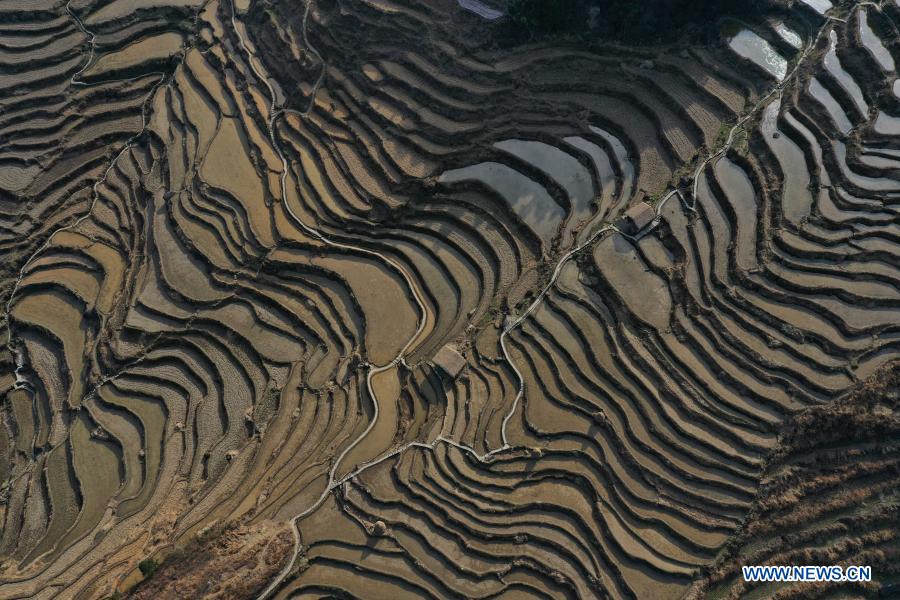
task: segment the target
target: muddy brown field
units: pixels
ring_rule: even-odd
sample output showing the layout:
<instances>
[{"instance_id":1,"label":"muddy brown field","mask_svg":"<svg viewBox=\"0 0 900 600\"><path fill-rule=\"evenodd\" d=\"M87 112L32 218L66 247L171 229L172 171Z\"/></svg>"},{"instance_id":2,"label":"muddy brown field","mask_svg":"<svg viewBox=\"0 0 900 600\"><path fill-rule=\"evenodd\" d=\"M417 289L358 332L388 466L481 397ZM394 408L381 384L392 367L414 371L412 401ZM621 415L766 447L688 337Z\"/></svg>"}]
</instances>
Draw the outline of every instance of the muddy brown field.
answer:
<instances>
[{"instance_id":1,"label":"muddy brown field","mask_svg":"<svg viewBox=\"0 0 900 600\"><path fill-rule=\"evenodd\" d=\"M898 358L900 351L900 0L779 2L749 21L722 17L713 40L662 45L591 43L569 36L507 41L506 0L0 0L0 407L0 598L109 598L612 599L889 597L900 589ZM754 585L739 578L744 564L872 564L874 581L856 584Z\"/></svg>"}]
</instances>

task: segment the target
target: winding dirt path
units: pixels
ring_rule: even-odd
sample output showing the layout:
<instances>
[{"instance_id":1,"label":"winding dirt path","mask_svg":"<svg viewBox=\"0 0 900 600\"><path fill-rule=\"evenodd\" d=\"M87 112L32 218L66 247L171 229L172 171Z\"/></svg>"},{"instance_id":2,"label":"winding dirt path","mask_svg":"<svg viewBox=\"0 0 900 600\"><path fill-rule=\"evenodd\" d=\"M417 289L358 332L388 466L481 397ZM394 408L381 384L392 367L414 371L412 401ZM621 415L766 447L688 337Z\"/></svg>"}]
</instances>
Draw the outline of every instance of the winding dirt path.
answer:
<instances>
[{"instance_id":1,"label":"winding dirt path","mask_svg":"<svg viewBox=\"0 0 900 600\"><path fill-rule=\"evenodd\" d=\"M253 61L254 57L247 44L237 24L236 8L232 0L232 26L248 59L248 64L255 74L267 87L271 98L270 115L267 125L270 141L283 165L280 181L282 200L289 215L304 231L328 246L371 256L384 262L401 275L418 305L420 316L417 329L392 361L380 366L364 363L369 369L367 376L367 389L373 404L373 418L365 430L336 457L329 473L328 483L319 498L305 510L291 519L291 528L294 539L294 549L290 560L284 569L259 597L264 598L277 588L293 567L300 550L301 542L296 524L299 520L318 509L332 491L357 474L387 457L382 458L375 462L361 466L339 481L334 478L347 454L360 444L376 426L380 412L379 404L372 382L375 376L400 364L407 366L405 359L412 346L419 340L429 319L429 314L418 286L408 272L397 261L374 250L334 241L306 223L297 215L287 201L287 181L289 166L275 133L275 123L280 116L291 113L305 118L315 106L316 96L326 73L324 62L320 53L309 41L307 35L307 26L312 0L307 0L303 20L302 36L307 47L323 64L322 70L312 90L309 106L303 111L284 109L277 106L277 96L267 77L258 71ZM397 450L392 455L402 450Z\"/></svg>"},{"instance_id":2,"label":"winding dirt path","mask_svg":"<svg viewBox=\"0 0 900 600\"><path fill-rule=\"evenodd\" d=\"M86 60L81 68L70 77L71 85L86 86L106 83L131 81L156 74L161 77L150 90L143 102L141 111L142 123L141 129L127 140L121 150L117 152L102 175L92 186L92 195L90 205L85 213L70 223L54 230L46 239L29 257L21 267L5 307L4 318L7 329L7 347L12 356L19 356L14 347L12 331L9 326L12 307L19 287L27 269L40 254L49 247L55 235L60 232L70 230L85 221L92 214L98 199L100 186L104 184L121 157L126 154L136 141L144 135L148 127L147 106L160 87L171 85L166 80L167 72L155 71L129 78L102 80L94 82L83 82L78 77L92 64L95 54L96 34L88 29L83 22L71 9L71 0L65 4L65 10L75 22L78 28L87 36L90 49ZM28 385L27 381L21 378L17 363L15 389L19 389ZM207 3L212 0L207 0L198 9L195 19L199 17ZM187 48L182 48L179 65L183 62L187 53Z\"/></svg>"},{"instance_id":3,"label":"winding dirt path","mask_svg":"<svg viewBox=\"0 0 900 600\"><path fill-rule=\"evenodd\" d=\"M412 279L398 263L378 252L332 241L305 223L285 204L292 218L306 231L324 243L333 247L352 250L374 256L388 263L404 277L423 313L419 328L393 361L380 367L368 364L367 386L374 405L374 418L365 431L338 456L329 474L329 484L315 503L290 520L295 546L290 560L281 572L259 595L258 600L264 600L279 587L292 570L299 554L302 544L297 526L298 521L318 509L332 491L367 470L412 448L432 450L440 443L445 443L469 454L481 462L491 461L494 455L514 449L507 437L507 425L514 415L524 394L525 382L523 376L511 358L506 343L507 336L535 311L553 287L567 262L607 233L616 232L632 240L638 239L653 229L658 223L661 212L667 202L677 196L688 210L694 211L693 204L688 204L680 190L676 188L667 193L655 207L656 217L652 223L633 236L624 233L612 224L605 224L584 242L564 254L559 260L547 284L523 313L505 325L500 337L500 343L504 358L513 370L519 381L517 394L501 425L502 446L480 455L472 448L441 435L429 443L409 442L359 466L339 480L335 480L335 474L344 457L368 435L378 419L379 407L372 385L372 377L399 364L406 366L405 355L422 331L427 319L427 310ZM724 143L720 148L712 150L699 164L690 178L692 197L696 197L700 175L707 166L725 154L733 147L737 132L777 94L793 81L813 49L832 22L845 20L834 16L827 16L813 39L806 44L795 65L785 78L765 94L732 126ZM305 118L315 105L316 95L326 74L323 56L308 40L307 25L312 0L307 0L303 20L303 39L308 48L323 64L322 72L314 85L309 105L305 111L281 109L276 106L275 93L267 78L255 69L252 55L236 25L236 14L232 0L232 24L254 72L267 86L272 97L271 114L268 125L271 143L282 161L283 169L281 179L282 197L286 198L286 183L288 164L274 134L274 125L280 115L291 112ZM856 3L848 9L848 14L863 4L874 4L866 0Z\"/></svg>"}]
</instances>

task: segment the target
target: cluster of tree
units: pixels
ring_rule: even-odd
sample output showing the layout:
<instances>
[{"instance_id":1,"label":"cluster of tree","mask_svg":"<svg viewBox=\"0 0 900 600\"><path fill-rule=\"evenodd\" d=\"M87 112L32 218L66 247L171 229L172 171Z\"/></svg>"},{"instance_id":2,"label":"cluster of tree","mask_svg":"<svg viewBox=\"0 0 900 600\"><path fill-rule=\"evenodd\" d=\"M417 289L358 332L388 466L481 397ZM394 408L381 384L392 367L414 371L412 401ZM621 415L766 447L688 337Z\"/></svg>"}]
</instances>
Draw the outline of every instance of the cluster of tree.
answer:
<instances>
[{"instance_id":1,"label":"cluster of tree","mask_svg":"<svg viewBox=\"0 0 900 600\"><path fill-rule=\"evenodd\" d=\"M509 0L508 8L510 33L518 39L535 39L555 35L589 36L601 40L640 44L647 44L674 40L689 34L709 35L720 17L726 16L751 18L772 4L774 0Z\"/></svg>"}]
</instances>

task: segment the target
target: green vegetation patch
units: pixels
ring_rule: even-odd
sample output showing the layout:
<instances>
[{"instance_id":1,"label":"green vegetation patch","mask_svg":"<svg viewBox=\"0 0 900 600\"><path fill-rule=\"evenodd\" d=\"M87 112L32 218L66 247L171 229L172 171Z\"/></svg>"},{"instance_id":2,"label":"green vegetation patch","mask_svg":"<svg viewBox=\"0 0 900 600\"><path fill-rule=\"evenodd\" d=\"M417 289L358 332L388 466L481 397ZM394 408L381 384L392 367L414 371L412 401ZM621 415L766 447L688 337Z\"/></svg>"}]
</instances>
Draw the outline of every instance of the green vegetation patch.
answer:
<instances>
[{"instance_id":1,"label":"green vegetation patch","mask_svg":"<svg viewBox=\"0 0 900 600\"><path fill-rule=\"evenodd\" d=\"M157 561L148 558L141 561L138 565L138 567L145 579L150 578L158 569L160 565Z\"/></svg>"}]
</instances>

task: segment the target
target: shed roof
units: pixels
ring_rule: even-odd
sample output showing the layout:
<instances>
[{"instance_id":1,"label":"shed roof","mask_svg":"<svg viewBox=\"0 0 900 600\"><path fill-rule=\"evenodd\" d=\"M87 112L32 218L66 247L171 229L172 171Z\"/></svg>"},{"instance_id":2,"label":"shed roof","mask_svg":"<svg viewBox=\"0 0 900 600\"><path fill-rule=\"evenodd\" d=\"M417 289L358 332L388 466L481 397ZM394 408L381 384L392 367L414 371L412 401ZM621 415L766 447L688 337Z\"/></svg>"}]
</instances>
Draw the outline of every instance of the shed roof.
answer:
<instances>
[{"instance_id":1,"label":"shed roof","mask_svg":"<svg viewBox=\"0 0 900 600\"><path fill-rule=\"evenodd\" d=\"M448 344L441 348L433 358L431 363L440 368L452 378L456 378L465 366L466 361L452 345Z\"/></svg>"},{"instance_id":2,"label":"shed roof","mask_svg":"<svg viewBox=\"0 0 900 600\"><path fill-rule=\"evenodd\" d=\"M641 230L649 224L655 219L656 215L655 211L651 205L643 201L634 205L625 212L624 217L630 221L636 232Z\"/></svg>"}]
</instances>

